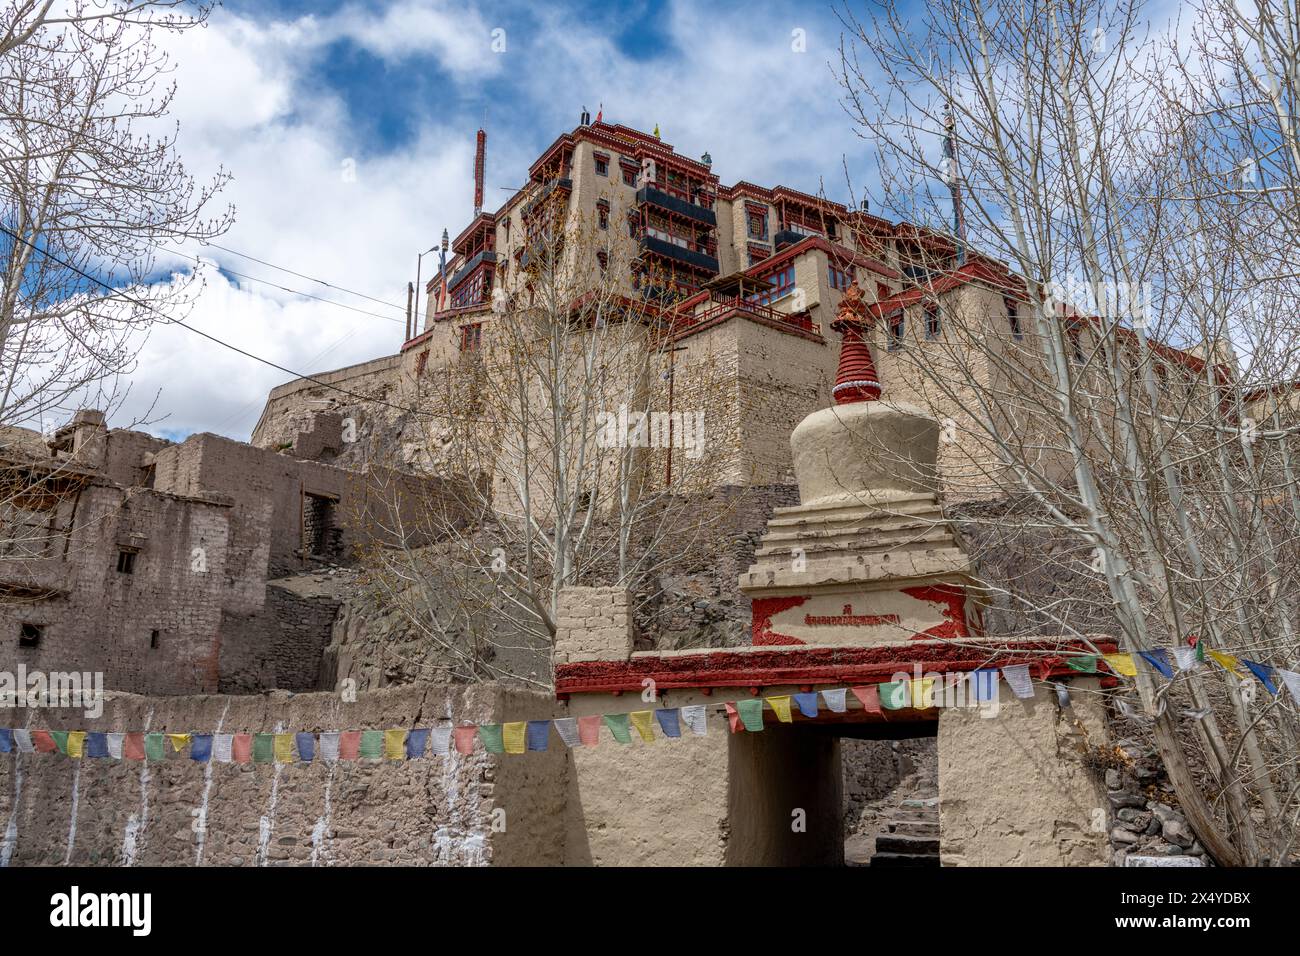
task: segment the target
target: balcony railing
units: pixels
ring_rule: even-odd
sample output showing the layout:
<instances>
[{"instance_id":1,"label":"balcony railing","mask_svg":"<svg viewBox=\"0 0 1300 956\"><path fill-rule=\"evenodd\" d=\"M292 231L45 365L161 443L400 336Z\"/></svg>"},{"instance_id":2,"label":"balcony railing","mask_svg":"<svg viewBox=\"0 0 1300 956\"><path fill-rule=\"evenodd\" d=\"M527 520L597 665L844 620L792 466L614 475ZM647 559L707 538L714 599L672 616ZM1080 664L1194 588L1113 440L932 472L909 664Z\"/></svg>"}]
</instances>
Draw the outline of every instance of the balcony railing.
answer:
<instances>
[{"instance_id":1,"label":"balcony railing","mask_svg":"<svg viewBox=\"0 0 1300 956\"><path fill-rule=\"evenodd\" d=\"M640 246L643 251L671 259L696 269L716 274L719 267L718 259L709 253L684 247L649 234L643 234L640 239Z\"/></svg>"},{"instance_id":2,"label":"balcony railing","mask_svg":"<svg viewBox=\"0 0 1300 956\"><path fill-rule=\"evenodd\" d=\"M738 296L711 293L706 300L695 306L694 311L679 316L676 324L680 327L688 328L732 312L737 312L815 334L821 334L820 325L812 321L807 312L788 314Z\"/></svg>"},{"instance_id":3,"label":"balcony railing","mask_svg":"<svg viewBox=\"0 0 1300 956\"><path fill-rule=\"evenodd\" d=\"M716 226L716 215L713 209L699 202L698 197L694 201L680 190L664 185L648 185L640 188L636 195L637 206L648 203L663 209L711 226Z\"/></svg>"},{"instance_id":4,"label":"balcony railing","mask_svg":"<svg viewBox=\"0 0 1300 956\"><path fill-rule=\"evenodd\" d=\"M470 259L468 263L456 273L449 284L449 291L454 289L480 265L484 262L496 263L496 252L489 250L483 250Z\"/></svg>"},{"instance_id":5,"label":"balcony railing","mask_svg":"<svg viewBox=\"0 0 1300 956\"><path fill-rule=\"evenodd\" d=\"M525 205L522 214L523 218L528 219L535 209L548 199L556 190L571 191L573 182L568 178L556 178L548 181L542 186L537 196Z\"/></svg>"}]
</instances>

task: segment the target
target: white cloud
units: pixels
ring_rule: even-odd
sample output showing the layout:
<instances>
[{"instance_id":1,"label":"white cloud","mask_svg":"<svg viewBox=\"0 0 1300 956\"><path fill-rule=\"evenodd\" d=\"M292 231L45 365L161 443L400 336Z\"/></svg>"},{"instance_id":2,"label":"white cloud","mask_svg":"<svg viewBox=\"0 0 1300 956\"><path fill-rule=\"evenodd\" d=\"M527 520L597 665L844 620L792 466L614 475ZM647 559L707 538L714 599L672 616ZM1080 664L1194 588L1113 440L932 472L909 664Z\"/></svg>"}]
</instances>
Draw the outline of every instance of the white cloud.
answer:
<instances>
[{"instance_id":1,"label":"white cloud","mask_svg":"<svg viewBox=\"0 0 1300 956\"><path fill-rule=\"evenodd\" d=\"M485 105L473 99L474 82L491 75L507 76L513 96L489 106L488 208L496 208L525 179L527 166L553 137L576 124L580 107L604 100L606 120L647 128L659 121L665 139L690 156L710 150L724 182L747 179L815 191L821 174L832 197L842 192L839 153L860 147L840 109L826 63L833 53L833 31L777 17L748 16L720 31L716 14L703 5L676 4L664 24L671 52L647 59L630 59L580 13L533 6L511 26L505 55L490 53L491 17L444 3L398 2L377 14L355 3L335 13L262 23L218 9L208 28L166 41L177 62L175 114L181 125L179 154L200 178L224 167L235 175L220 199L237 206L237 222L220 244L404 307L406 282L414 280L416 252L434 244L445 225L455 234L468 221L472 199L473 134ZM213 273L188 322L298 372L320 371L394 352L401 341L403 312L345 296L340 301L399 320L383 321ZM152 430L171 433L210 430L245 439L258 418L267 390L288 377L176 327L160 327L145 346L129 403L116 418L127 422L159 396L155 408L171 416ZM432 55L468 92L459 113L412 109L419 134L400 149L380 152L351 121L342 99L310 78L331 43L345 38L390 63L415 54ZM228 268L329 298L332 291L219 251L196 247L187 251L216 259ZM808 31L808 53L792 52L789 31L802 24Z\"/></svg>"}]
</instances>

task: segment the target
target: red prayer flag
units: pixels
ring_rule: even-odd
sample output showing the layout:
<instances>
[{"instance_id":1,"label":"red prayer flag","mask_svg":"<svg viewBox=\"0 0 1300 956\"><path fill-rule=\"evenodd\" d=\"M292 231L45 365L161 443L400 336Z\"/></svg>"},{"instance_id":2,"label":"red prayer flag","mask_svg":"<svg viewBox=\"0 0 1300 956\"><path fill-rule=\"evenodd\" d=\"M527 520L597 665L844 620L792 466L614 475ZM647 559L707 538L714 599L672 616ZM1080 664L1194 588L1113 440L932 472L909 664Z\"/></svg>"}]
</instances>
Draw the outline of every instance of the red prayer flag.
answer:
<instances>
[{"instance_id":1,"label":"red prayer flag","mask_svg":"<svg viewBox=\"0 0 1300 956\"><path fill-rule=\"evenodd\" d=\"M127 733L124 738L123 743L123 754L126 759L135 760L145 760L144 737L144 733Z\"/></svg>"},{"instance_id":2,"label":"red prayer flag","mask_svg":"<svg viewBox=\"0 0 1300 956\"><path fill-rule=\"evenodd\" d=\"M477 725L454 727L453 732L454 744L456 752L467 755L473 753L477 736Z\"/></svg>"},{"instance_id":3,"label":"red prayer flag","mask_svg":"<svg viewBox=\"0 0 1300 956\"><path fill-rule=\"evenodd\" d=\"M866 712L878 714L882 712L879 696L879 690L877 685L852 687L851 691L855 698L859 700Z\"/></svg>"},{"instance_id":4,"label":"red prayer flag","mask_svg":"<svg viewBox=\"0 0 1300 956\"><path fill-rule=\"evenodd\" d=\"M742 727L740 715L734 704L726 701L725 707L731 733L737 733Z\"/></svg>"},{"instance_id":5,"label":"red prayer flag","mask_svg":"<svg viewBox=\"0 0 1300 956\"><path fill-rule=\"evenodd\" d=\"M54 739L48 731L42 730L32 731L32 738L37 752L45 753L54 752L57 748Z\"/></svg>"},{"instance_id":6,"label":"red prayer flag","mask_svg":"<svg viewBox=\"0 0 1300 956\"><path fill-rule=\"evenodd\" d=\"M599 742L600 730L603 718L599 715L581 717L578 719L579 737L581 744L585 746L597 746Z\"/></svg>"},{"instance_id":7,"label":"red prayer flag","mask_svg":"<svg viewBox=\"0 0 1300 956\"><path fill-rule=\"evenodd\" d=\"M361 736L361 731L350 731L340 733L339 744L339 760L359 760L359 751Z\"/></svg>"},{"instance_id":8,"label":"red prayer flag","mask_svg":"<svg viewBox=\"0 0 1300 956\"><path fill-rule=\"evenodd\" d=\"M252 755L252 734L234 734L232 742L232 758L235 763L250 763Z\"/></svg>"}]
</instances>

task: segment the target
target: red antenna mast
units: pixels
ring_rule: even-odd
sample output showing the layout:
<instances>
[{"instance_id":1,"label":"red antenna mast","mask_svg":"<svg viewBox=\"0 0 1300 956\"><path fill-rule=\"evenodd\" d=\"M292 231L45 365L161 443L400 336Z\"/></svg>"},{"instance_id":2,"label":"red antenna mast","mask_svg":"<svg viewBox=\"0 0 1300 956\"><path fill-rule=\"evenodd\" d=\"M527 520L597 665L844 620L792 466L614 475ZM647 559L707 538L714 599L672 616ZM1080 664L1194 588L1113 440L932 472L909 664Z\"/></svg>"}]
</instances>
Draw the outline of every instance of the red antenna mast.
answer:
<instances>
[{"instance_id":1,"label":"red antenna mast","mask_svg":"<svg viewBox=\"0 0 1300 956\"><path fill-rule=\"evenodd\" d=\"M477 133L475 168L474 216L477 218L482 213L483 201L485 165L485 152L486 134L484 129L480 128Z\"/></svg>"}]
</instances>

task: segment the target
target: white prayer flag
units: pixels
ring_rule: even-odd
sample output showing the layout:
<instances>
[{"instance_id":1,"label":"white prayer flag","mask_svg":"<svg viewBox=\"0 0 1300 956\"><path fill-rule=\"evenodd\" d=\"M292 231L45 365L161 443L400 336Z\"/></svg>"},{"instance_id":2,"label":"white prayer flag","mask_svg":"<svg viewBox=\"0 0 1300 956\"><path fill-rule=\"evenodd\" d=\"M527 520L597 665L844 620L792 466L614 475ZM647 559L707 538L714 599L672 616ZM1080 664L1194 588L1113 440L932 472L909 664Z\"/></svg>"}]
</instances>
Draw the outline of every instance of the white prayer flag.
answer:
<instances>
[{"instance_id":1,"label":"white prayer flag","mask_svg":"<svg viewBox=\"0 0 1300 956\"><path fill-rule=\"evenodd\" d=\"M689 727L693 734L703 736L707 734L706 713L706 705L690 705L679 708L684 723Z\"/></svg>"},{"instance_id":2,"label":"white prayer flag","mask_svg":"<svg viewBox=\"0 0 1300 956\"><path fill-rule=\"evenodd\" d=\"M572 717L554 719L553 723L557 732L566 746L572 748L580 746L581 742L577 726L577 719Z\"/></svg>"},{"instance_id":3,"label":"white prayer flag","mask_svg":"<svg viewBox=\"0 0 1300 956\"><path fill-rule=\"evenodd\" d=\"M449 753L452 728L449 726L433 728L430 731L430 749L432 754L437 755L445 755Z\"/></svg>"},{"instance_id":4,"label":"white prayer flag","mask_svg":"<svg viewBox=\"0 0 1300 956\"><path fill-rule=\"evenodd\" d=\"M847 710L846 700L847 688L840 688L838 689L822 690L821 693L826 703L829 710L835 713L845 713Z\"/></svg>"},{"instance_id":5,"label":"white prayer flag","mask_svg":"<svg viewBox=\"0 0 1300 956\"><path fill-rule=\"evenodd\" d=\"M232 761L233 734L215 734L213 742L213 757L217 762L228 763Z\"/></svg>"},{"instance_id":6,"label":"white prayer flag","mask_svg":"<svg viewBox=\"0 0 1300 956\"><path fill-rule=\"evenodd\" d=\"M1197 666L1196 649L1191 647L1176 647L1173 649L1179 671L1183 671L1192 669Z\"/></svg>"},{"instance_id":7,"label":"white prayer flag","mask_svg":"<svg viewBox=\"0 0 1300 956\"><path fill-rule=\"evenodd\" d=\"M1055 686L1058 704L1061 708L1067 708L1071 706L1071 702L1068 689L1064 683L1056 683Z\"/></svg>"},{"instance_id":8,"label":"white prayer flag","mask_svg":"<svg viewBox=\"0 0 1300 956\"><path fill-rule=\"evenodd\" d=\"M1030 666L1025 664L1001 668L1002 676L1006 679L1014 694L1018 698L1032 698L1034 693L1030 676Z\"/></svg>"},{"instance_id":9,"label":"white prayer flag","mask_svg":"<svg viewBox=\"0 0 1300 956\"><path fill-rule=\"evenodd\" d=\"M1300 673L1286 669L1278 668L1277 671L1281 677L1285 685L1290 691L1294 699L1300 702Z\"/></svg>"},{"instance_id":10,"label":"white prayer flag","mask_svg":"<svg viewBox=\"0 0 1300 956\"><path fill-rule=\"evenodd\" d=\"M106 745L112 759L122 759L125 733L108 733L106 736Z\"/></svg>"},{"instance_id":11,"label":"white prayer flag","mask_svg":"<svg viewBox=\"0 0 1300 956\"><path fill-rule=\"evenodd\" d=\"M31 738L31 731L20 729L15 729L13 732L14 739L20 753L33 753L35 748Z\"/></svg>"},{"instance_id":12,"label":"white prayer flag","mask_svg":"<svg viewBox=\"0 0 1300 956\"><path fill-rule=\"evenodd\" d=\"M339 757L339 747L340 733L336 732L330 733L322 733L319 735L320 747L320 755L322 760L328 762L336 762Z\"/></svg>"}]
</instances>

